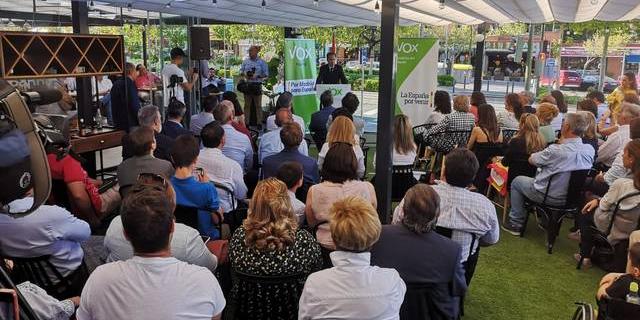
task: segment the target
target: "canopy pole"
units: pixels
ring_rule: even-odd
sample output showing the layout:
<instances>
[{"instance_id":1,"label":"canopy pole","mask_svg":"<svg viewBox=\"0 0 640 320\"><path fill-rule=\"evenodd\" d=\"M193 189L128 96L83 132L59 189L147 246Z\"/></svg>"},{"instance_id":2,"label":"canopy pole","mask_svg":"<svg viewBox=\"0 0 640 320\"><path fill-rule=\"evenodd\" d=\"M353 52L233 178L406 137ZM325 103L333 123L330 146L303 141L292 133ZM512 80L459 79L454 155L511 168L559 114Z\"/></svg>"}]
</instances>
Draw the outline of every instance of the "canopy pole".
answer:
<instances>
[{"instance_id":1,"label":"canopy pole","mask_svg":"<svg viewBox=\"0 0 640 320\"><path fill-rule=\"evenodd\" d=\"M539 46L539 56L537 70L537 79L535 89L535 95L537 96L540 84L540 80L543 75L544 75L546 60L548 58L543 50L544 46L544 39L545 25L543 22L541 25L541 36ZM546 59L540 59L544 54L545 58Z\"/></svg>"},{"instance_id":2,"label":"canopy pole","mask_svg":"<svg viewBox=\"0 0 640 320\"><path fill-rule=\"evenodd\" d=\"M228 65L227 58L227 51L226 32L227 26L226 24L223 28L223 51L224 71L224 77L225 79L228 77L227 72L227 63Z\"/></svg>"},{"instance_id":3,"label":"canopy pole","mask_svg":"<svg viewBox=\"0 0 640 320\"><path fill-rule=\"evenodd\" d=\"M163 35L164 29L164 23L163 16L162 12L159 12L159 59L157 72L159 73L162 71L163 65L163 60L164 40L164 33Z\"/></svg>"},{"instance_id":4,"label":"canopy pole","mask_svg":"<svg viewBox=\"0 0 640 320\"><path fill-rule=\"evenodd\" d=\"M149 23L148 24L149 18L149 13L147 10L147 17L145 21L143 26L142 39L142 43L143 63L146 68L148 66L147 61L148 63L148 53L147 49L148 45L148 36L147 31Z\"/></svg>"},{"instance_id":5,"label":"canopy pole","mask_svg":"<svg viewBox=\"0 0 640 320\"><path fill-rule=\"evenodd\" d=\"M610 32L608 23L606 23L605 26L605 33L603 43L603 51L601 59L601 65L599 79L598 89L599 91L603 91L604 85L604 81L606 73L607 65L607 60L609 41Z\"/></svg>"},{"instance_id":6,"label":"canopy pole","mask_svg":"<svg viewBox=\"0 0 640 320\"><path fill-rule=\"evenodd\" d=\"M379 77L380 81L379 91L376 151L376 173L375 186L378 203L378 212L381 223L388 223L391 207L392 155L392 132L394 113L396 103L395 72L395 62L397 43L397 39L399 8L399 0L381 1L382 10L381 15L380 73Z\"/></svg>"},{"instance_id":7,"label":"canopy pole","mask_svg":"<svg viewBox=\"0 0 640 320\"><path fill-rule=\"evenodd\" d=\"M484 34L487 26L485 22L477 26L477 32L478 38L473 40L476 41L476 45L474 64L474 91L482 91L482 77L484 58L484 46L485 42L484 38ZM482 35L481 39L480 39L479 35ZM482 40L478 42L477 40Z\"/></svg>"},{"instance_id":8,"label":"canopy pole","mask_svg":"<svg viewBox=\"0 0 640 320\"><path fill-rule=\"evenodd\" d=\"M451 72L450 73L449 62L449 25L445 25L447 26L444 26L445 38L445 62L444 66L445 66L446 73L448 76Z\"/></svg>"},{"instance_id":9,"label":"canopy pole","mask_svg":"<svg viewBox=\"0 0 640 320\"><path fill-rule=\"evenodd\" d=\"M532 52L532 44L534 28L534 24L529 23L529 36L527 44L528 44L527 52L527 56L525 80L525 86L524 90L526 91L530 91L531 85Z\"/></svg>"}]
</instances>

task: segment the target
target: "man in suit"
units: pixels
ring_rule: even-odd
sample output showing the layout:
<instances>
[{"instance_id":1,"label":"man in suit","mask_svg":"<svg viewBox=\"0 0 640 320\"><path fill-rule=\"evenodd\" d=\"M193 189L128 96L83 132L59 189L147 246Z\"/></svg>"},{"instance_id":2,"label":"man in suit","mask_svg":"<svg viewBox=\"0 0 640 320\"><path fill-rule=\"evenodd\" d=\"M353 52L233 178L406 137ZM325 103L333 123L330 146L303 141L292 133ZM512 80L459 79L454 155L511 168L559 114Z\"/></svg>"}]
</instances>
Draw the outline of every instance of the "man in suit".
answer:
<instances>
[{"instance_id":1,"label":"man in suit","mask_svg":"<svg viewBox=\"0 0 640 320\"><path fill-rule=\"evenodd\" d=\"M343 70L341 66L337 64L336 53L331 52L327 54L327 64L321 66L319 72L316 82L316 84L348 84L348 80L346 78Z\"/></svg>"},{"instance_id":2,"label":"man in suit","mask_svg":"<svg viewBox=\"0 0 640 320\"><path fill-rule=\"evenodd\" d=\"M186 134L191 134L191 132L183 127L182 120L186 111L186 106L181 102L175 98L172 98L169 103L167 110L166 120L163 126L162 134L174 139L181 135Z\"/></svg>"},{"instance_id":3,"label":"man in suit","mask_svg":"<svg viewBox=\"0 0 640 320\"><path fill-rule=\"evenodd\" d=\"M114 124L116 128L127 131L127 132L133 127L138 126L138 121L137 117L140 106L140 101L135 83L137 76L137 72L134 65L130 63L126 63L125 68L127 75L123 78L117 80L113 85L111 92L111 104Z\"/></svg>"},{"instance_id":4,"label":"man in suit","mask_svg":"<svg viewBox=\"0 0 640 320\"><path fill-rule=\"evenodd\" d=\"M288 161L298 162L302 165L304 174L304 182L308 184L314 184L319 182L318 164L315 160L303 154L299 151L299 147L303 140L303 135L299 124L293 122L289 122L282 125L279 135L284 148L281 152L268 156L263 159L263 178L275 177L281 164Z\"/></svg>"}]
</instances>

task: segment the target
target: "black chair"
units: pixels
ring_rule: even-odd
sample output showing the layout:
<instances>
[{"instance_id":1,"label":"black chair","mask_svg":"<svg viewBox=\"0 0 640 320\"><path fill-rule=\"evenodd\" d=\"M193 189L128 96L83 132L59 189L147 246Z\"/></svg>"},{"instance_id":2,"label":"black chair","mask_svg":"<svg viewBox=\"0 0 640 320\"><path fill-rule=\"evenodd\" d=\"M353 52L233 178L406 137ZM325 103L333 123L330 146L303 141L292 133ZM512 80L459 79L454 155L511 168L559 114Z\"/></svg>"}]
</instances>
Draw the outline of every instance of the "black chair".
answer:
<instances>
[{"instance_id":1,"label":"black chair","mask_svg":"<svg viewBox=\"0 0 640 320\"><path fill-rule=\"evenodd\" d=\"M198 208L180 205L176 205L175 212L174 210L174 215L176 219L176 223L181 223L193 228L199 231L198 224Z\"/></svg>"},{"instance_id":2,"label":"black chair","mask_svg":"<svg viewBox=\"0 0 640 320\"><path fill-rule=\"evenodd\" d=\"M406 193L411 187L415 186L418 182L413 173L413 169L414 165L405 165L401 166L392 166L392 192L391 196L392 202L400 202ZM371 179L371 183L375 185L375 181L376 177L375 176Z\"/></svg>"},{"instance_id":3,"label":"black chair","mask_svg":"<svg viewBox=\"0 0 640 320\"><path fill-rule=\"evenodd\" d=\"M517 129L502 129L503 141L503 142L505 145L509 143L509 142L513 137L517 135L518 131Z\"/></svg>"},{"instance_id":4,"label":"black chair","mask_svg":"<svg viewBox=\"0 0 640 320\"><path fill-rule=\"evenodd\" d=\"M573 216L580 213L583 195L582 192L585 181L589 173L589 169L566 172L557 173L551 176L547 185L542 203L537 203L527 199L525 202L525 208L534 210L538 217L547 234L547 253L552 254L554 243L561 227L562 221L566 216ZM549 196L549 188L556 178L567 173L569 173L570 177L564 205L557 206L546 203ZM521 237L523 237L528 221L529 215L527 214L521 230Z\"/></svg>"},{"instance_id":5,"label":"black chair","mask_svg":"<svg viewBox=\"0 0 640 320\"><path fill-rule=\"evenodd\" d=\"M86 280L89 274L83 261L77 270L67 277L63 276L50 261L50 255L28 258L13 257L2 255L2 259L7 259L13 261L13 267L11 271L11 276L14 283L20 283L29 281L44 289L50 295L60 300L79 295Z\"/></svg>"},{"instance_id":6,"label":"black chair","mask_svg":"<svg viewBox=\"0 0 640 320\"><path fill-rule=\"evenodd\" d=\"M240 227L246 218L248 213L248 209L246 205L242 202L238 202L234 194L233 190L224 184L213 181L210 182L215 186L217 190L219 195L225 192L231 201L231 205L234 209L228 212L224 212L224 219L223 224L228 225L229 229L229 234L232 235L238 227ZM220 230L222 231L222 226L220 226Z\"/></svg>"},{"instance_id":7,"label":"black chair","mask_svg":"<svg viewBox=\"0 0 640 320\"><path fill-rule=\"evenodd\" d=\"M361 136L359 140L360 146L364 155L364 166L365 170L364 172L363 179L366 179L367 171L368 157L368 153L370 149L370 147L368 146L366 146L366 138L362 137Z\"/></svg>"},{"instance_id":8,"label":"black chair","mask_svg":"<svg viewBox=\"0 0 640 320\"><path fill-rule=\"evenodd\" d=\"M428 146L435 152L432 156L427 175L439 172L440 168L438 165L450 151L459 146L466 147L472 130L456 130L454 131L448 131L440 132L429 135L424 138Z\"/></svg>"},{"instance_id":9,"label":"black chair","mask_svg":"<svg viewBox=\"0 0 640 320\"><path fill-rule=\"evenodd\" d=\"M427 123L422 125L416 126L413 127L413 131L414 141L417 147L416 152L418 160L417 159L416 166L421 162L426 162L426 159L424 159L427 146L425 139L425 133L432 127L436 125L436 123Z\"/></svg>"},{"instance_id":10,"label":"black chair","mask_svg":"<svg viewBox=\"0 0 640 320\"><path fill-rule=\"evenodd\" d=\"M581 302L576 302L577 308L572 318L574 320L595 320L596 318L594 308L590 304Z\"/></svg>"},{"instance_id":11,"label":"black chair","mask_svg":"<svg viewBox=\"0 0 640 320\"><path fill-rule=\"evenodd\" d=\"M476 143L474 146L474 154L475 154L479 164L479 168L475 178L474 184L480 193L485 194L488 185L487 178L489 177L490 169L486 167L491 163L492 158L499 156L504 155L504 143L495 143L487 142L485 143Z\"/></svg>"},{"instance_id":12,"label":"black chair","mask_svg":"<svg viewBox=\"0 0 640 320\"><path fill-rule=\"evenodd\" d=\"M476 247L476 252L472 254L472 253L477 241L477 235L473 233L458 230L456 231L467 233L471 236L472 240L469 249L467 260L462 264L465 269L465 278L468 286L469 285L475 271L479 256L480 246ZM435 230L437 233L441 235L451 239L453 230L445 227L437 226Z\"/></svg>"},{"instance_id":13,"label":"black chair","mask_svg":"<svg viewBox=\"0 0 640 320\"><path fill-rule=\"evenodd\" d=\"M599 312L598 319L609 320L635 320L640 319L640 305L638 305L626 302L626 300L605 297L603 300L599 301L599 305L598 312Z\"/></svg>"},{"instance_id":14,"label":"black chair","mask_svg":"<svg viewBox=\"0 0 640 320\"><path fill-rule=\"evenodd\" d=\"M430 320L451 320L452 318L442 310L440 310L434 300L439 298L432 295L437 284L427 283L416 283L408 282L406 285L406 293L400 311L400 320L407 320L419 319Z\"/></svg>"},{"instance_id":15,"label":"black chair","mask_svg":"<svg viewBox=\"0 0 640 320\"><path fill-rule=\"evenodd\" d=\"M28 302L20 292L14 282L9 275L5 269L7 269L4 262L0 262L0 289L6 289L13 290L16 294L18 302L19 315L19 319L32 320L37 320L39 319L31 307ZM13 303L13 299L4 299L8 297L3 295L4 296L0 296L0 304L5 303L9 304Z\"/></svg>"},{"instance_id":16,"label":"black chair","mask_svg":"<svg viewBox=\"0 0 640 320\"><path fill-rule=\"evenodd\" d=\"M298 315L298 303L308 274L307 273L278 276L266 276L252 275L240 272L236 270L232 270L232 275L234 286L224 317L226 319L239 319L237 320L250 319L254 320L263 319L297 319Z\"/></svg>"},{"instance_id":17,"label":"black chair","mask_svg":"<svg viewBox=\"0 0 640 320\"><path fill-rule=\"evenodd\" d=\"M322 147L326 140L327 130L322 130L324 131L311 131L311 136L315 144L318 151L320 151Z\"/></svg>"}]
</instances>

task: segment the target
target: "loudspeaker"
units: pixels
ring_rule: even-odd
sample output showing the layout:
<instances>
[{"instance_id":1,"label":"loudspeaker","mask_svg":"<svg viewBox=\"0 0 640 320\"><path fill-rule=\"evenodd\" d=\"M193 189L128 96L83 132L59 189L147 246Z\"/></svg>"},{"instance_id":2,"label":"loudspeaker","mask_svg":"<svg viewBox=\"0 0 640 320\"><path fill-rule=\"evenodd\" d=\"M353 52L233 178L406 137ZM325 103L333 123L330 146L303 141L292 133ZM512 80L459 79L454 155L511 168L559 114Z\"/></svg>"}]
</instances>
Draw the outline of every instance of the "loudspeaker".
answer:
<instances>
[{"instance_id":1,"label":"loudspeaker","mask_svg":"<svg viewBox=\"0 0 640 320\"><path fill-rule=\"evenodd\" d=\"M207 60L211 58L209 34L209 27L190 27L189 31L190 33L191 44L190 49L190 55L192 60Z\"/></svg>"}]
</instances>

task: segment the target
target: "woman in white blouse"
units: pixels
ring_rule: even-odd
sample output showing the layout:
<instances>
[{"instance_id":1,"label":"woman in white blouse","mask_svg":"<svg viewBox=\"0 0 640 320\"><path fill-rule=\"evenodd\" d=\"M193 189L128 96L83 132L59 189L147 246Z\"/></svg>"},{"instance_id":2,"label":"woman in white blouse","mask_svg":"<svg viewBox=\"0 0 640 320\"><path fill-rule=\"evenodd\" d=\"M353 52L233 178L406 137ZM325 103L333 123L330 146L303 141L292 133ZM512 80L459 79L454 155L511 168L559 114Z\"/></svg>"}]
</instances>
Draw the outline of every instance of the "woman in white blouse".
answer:
<instances>
[{"instance_id":1,"label":"woman in white blouse","mask_svg":"<svg viewBox=\"0 0 640 320\"><path fill-rule=\"evenodd\" d=\"M393 144L394 144L392 156L392 160L393 166L402 166L411 165L414 163L416 156L416 151L417 147L414 141L413 130L412 124L407 116L402 114L395 116L393 130ZM376 164L375 157L374 159L374 167Z\"/></svg>"},{"instance_id":2,"label":"woman in white blouse","mask_svg":"<svg viewBox=\"0 0 640 320\"><path fill-rule=\"evenodd\" d=\"M347 116L338 116L332 122L328 132L326 141L323 145L318 155L318 167L321 171L327 153L331 145L335 143L346 143L352 145L358 164L357 175L358 173L358 178L363 178L365 171L364 154L359 144L359 137L355 132L355 127L352 121Z\"/></svg>"}]
</instances>

